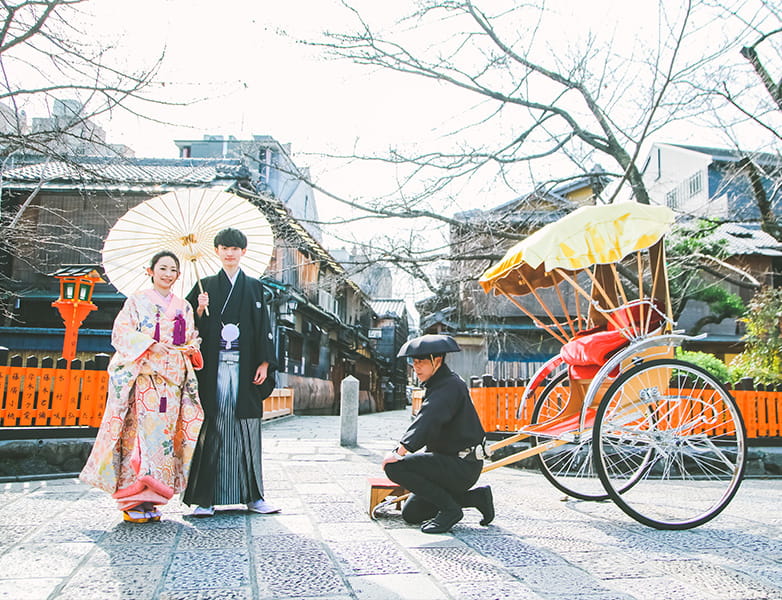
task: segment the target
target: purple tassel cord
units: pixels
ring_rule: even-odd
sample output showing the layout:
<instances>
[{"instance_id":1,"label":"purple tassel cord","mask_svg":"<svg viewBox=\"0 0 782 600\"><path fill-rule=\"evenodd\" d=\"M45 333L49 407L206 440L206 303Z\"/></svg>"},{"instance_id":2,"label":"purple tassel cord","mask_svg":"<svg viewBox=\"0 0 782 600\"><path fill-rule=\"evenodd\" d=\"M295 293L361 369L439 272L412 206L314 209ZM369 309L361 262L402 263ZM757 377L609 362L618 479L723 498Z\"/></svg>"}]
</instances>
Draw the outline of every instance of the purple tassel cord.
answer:
<instances>
[{"instance_id":1,"label":"purple tassel cord","mask_svg":"<svg viewBox=\"0 0 782 600\"><path fill-rule=\"evenodd\" d=\"M156 342L160 342L160 315L159 310L156 315L156 323L154 331L153 338Z\"/></svg>"},{"instance_id":2,"label":"purple tassel cord","mask_svg":"<svg viewBox=\"0 0 782 600\"><path fill-rule=\"evenodd\" d=\"M173 345L180 346L185 344L185 332L186 328L184 316L181 312L177 312L176 316L174 317L173 336Z\"/></svg>"}]
</instances>

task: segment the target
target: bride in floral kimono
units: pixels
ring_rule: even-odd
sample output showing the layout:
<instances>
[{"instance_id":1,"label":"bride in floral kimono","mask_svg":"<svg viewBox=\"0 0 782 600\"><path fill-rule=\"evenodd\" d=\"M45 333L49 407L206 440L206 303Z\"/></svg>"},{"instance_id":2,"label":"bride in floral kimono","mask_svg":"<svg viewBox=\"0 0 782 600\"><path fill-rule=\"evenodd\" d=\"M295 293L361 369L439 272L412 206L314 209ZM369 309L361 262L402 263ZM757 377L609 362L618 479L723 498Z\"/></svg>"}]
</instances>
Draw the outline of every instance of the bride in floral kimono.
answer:
<instances>
[{"instance_id":1,"label":"bride in floral kimono","mask_svg":"<svg viewBox=\"0 0 782 600\"><path fill-rule=\"evenodd\" d=\"M116 349L108 368L110 378L106 410L91 453L80 475L80 480L113 494L126 521L137 522L159 521L161 514L158 507L186 487L191 460L203 419L193 364L200 367L199 339L194 328L191 304L172 294L171 288L179 276L179 260L173 252L161 251L154 256L147 271L152 279L152 288L130 294L114 323L111 342Z\"/></svg>"}]
</instances>

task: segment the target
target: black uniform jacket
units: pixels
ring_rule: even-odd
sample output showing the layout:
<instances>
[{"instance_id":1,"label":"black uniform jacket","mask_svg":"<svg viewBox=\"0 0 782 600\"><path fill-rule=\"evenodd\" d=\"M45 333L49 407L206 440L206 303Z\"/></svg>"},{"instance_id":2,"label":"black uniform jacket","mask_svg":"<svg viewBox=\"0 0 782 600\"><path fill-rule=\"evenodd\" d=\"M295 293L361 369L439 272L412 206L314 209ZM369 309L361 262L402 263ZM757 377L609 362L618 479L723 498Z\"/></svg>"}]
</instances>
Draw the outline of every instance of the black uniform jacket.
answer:
<instances>
[{"instance_id":1,"label":"black uniform jacket","mask_svg":"<svg viewBox=\"0 0 782 600\"><path fill-rule=\"evenodd\" d=\"M469 390L465 382L444 364L423 384L426 389L422 405L416 417L399 442L409 451L414 452L425 446L429 452L453 455L464 449L481 444L484 440L485 434L469 394Z\"/></svg>"},{"instance_id":2,"label":"black uniform jacket","mask_svg":"<svg viewBox=\"0 0 782 600\"><path fill-rule=\"evenodd\" d=\"M222 268L217 275L203 278L201 282L210 299L209 314L195 315L195 324L202 339L201 349L204 359L204 368L197 372L199 384L199 395L207 418L215 414L218 360L221 347L221 331L224 321L238 323L241 330L237 348L240 352L239 383L236 410L236 418L261 418L263 414L263 399L269 396L275 387L276 360L268 313L264 300L262 285L258 279L248 277L241 270L237 276L233 291L222 315L222 310L230 290L230 281ZM257 367L264 362L269 362L267 380L259 386L252 383ZM187 299L195 309L198 305L199 288L197 284L188 295ZM233 349L237 349L235 342Z\"/></svg>"}]
</instances>

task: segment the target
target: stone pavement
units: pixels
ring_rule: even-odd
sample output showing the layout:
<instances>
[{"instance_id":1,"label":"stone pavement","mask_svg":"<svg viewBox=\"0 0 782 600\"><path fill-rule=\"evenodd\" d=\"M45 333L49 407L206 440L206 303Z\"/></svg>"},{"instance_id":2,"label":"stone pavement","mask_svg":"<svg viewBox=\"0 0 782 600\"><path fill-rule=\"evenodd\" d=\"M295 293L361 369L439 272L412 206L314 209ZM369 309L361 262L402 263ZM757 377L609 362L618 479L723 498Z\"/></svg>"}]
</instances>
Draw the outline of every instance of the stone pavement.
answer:
<instances>
[{"instance_id":1,"label":"stone pavement","mask_svg":"<svg viewBox=\"0 0 782 600\"><path fill-rule=\"evenodd\" d=\"M267 499L284 509L278 515L258 515L230 509L203 520L186 516L190 509L176 500L168 504L161 523L135 524L123 523L109 496L70 478L0 484L0 600L91 600L95 599L226 600L313 598L324 600L371 599L422 599L699 600L782 599L782 480L746 480L726 511L707 525L688 531L656 531L633 521L612 504L566 500L538 473L510 468L491 471L481 479L493 487L498 517L488 528L478 525L479 513L470 508L451 534L427 535L404 523L394 510L374 522L368 517L368 477L382 476L378 462L409 422L409 410L359 416L358 448L339 447L339 416L293 417L264 424L264 463Z\"/></svg>"}]
</instances>

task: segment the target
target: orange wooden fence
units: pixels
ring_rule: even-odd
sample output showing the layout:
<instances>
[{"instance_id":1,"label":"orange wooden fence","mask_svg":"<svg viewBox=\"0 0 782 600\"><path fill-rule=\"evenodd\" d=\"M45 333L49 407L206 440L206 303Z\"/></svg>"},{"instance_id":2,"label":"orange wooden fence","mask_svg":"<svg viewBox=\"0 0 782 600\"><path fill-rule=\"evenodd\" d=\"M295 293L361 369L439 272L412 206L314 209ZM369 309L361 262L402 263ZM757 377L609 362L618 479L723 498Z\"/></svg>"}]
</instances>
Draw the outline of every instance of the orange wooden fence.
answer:
<instances>
[{"instance_id":1,"label":"orange wooden fence","mask_svg":"<svg viewBox=\"0 0 782 600\"><path fill-rule=\"evenodd\" d=\"M523 426L530 424L535 398L528 400L522 408L520 418L516 418L517 410L525 388L521 387L486 387L470 389L471 396L483 426L487 432L514 432ZM736 401L745 423L748 438L765 438L782 437L782 392L754 390L732 390L731 393Z\"/></svg>"},{"instance_id":2,"label":"orange wooden fence","mask_svg":"<svg viewBox=\"0 0 782 600\"><path fill-rule=\"evenodd\" d=\"M108 374L101 364L88 364L89 368L84 368L79 360L73 362L70 369L60 361L57 368L49 361L42 361L42 366L38 366L36 361L27 361L33 366L20 366L21 359L17 360L12 359L12 366L0 366L0 427L63 427L74 426L99 427L103 416L108 390ZM264 420L293 414L293 390L286 388L275 389L264 402Z\"/></svg>"},{"instance_id":3,"label":"orange wooden fence","mask_svg":"<svg viewBox=\"0 0 782 600\"><path fill-rule=\"evenodd\" d=\"M782 392L774 391L746 390L733 390L731 393L736 400L743 417L749 438L782 437Z\"/></svg>"}]
</instances>

